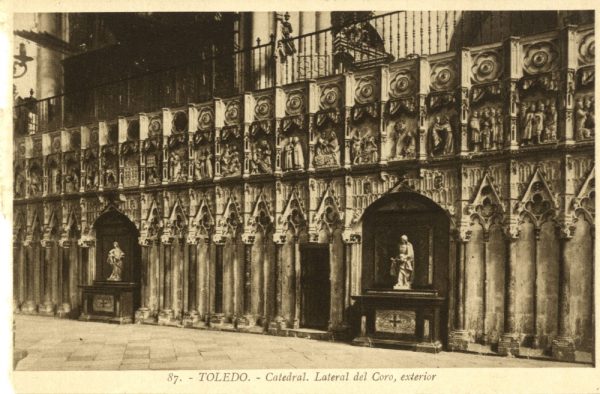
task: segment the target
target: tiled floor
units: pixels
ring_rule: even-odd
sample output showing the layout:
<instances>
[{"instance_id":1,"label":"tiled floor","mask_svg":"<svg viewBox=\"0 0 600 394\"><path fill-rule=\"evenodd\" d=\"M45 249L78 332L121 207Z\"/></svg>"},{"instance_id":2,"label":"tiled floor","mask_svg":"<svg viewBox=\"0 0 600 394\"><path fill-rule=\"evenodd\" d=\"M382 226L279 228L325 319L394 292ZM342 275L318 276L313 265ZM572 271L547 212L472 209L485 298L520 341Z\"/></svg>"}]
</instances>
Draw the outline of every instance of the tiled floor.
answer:
<instances>
[{"instance_id":1,"label":"tiled floor","mask_svg":"<svg viewBox=\"0 0 600 394\"><path fill-rule=\"evenodd\" d=\"M220 369L291 368L350 368L457 367L580 367L583 365L533 360L443 352L436 355L387 349L355 347L345 343L328 342L297 338L143 325L116 325L32 316L16 315L16 350L26 350L27 356L18 363L16 370L113 370Z\"/></svg>"}]
</instances>

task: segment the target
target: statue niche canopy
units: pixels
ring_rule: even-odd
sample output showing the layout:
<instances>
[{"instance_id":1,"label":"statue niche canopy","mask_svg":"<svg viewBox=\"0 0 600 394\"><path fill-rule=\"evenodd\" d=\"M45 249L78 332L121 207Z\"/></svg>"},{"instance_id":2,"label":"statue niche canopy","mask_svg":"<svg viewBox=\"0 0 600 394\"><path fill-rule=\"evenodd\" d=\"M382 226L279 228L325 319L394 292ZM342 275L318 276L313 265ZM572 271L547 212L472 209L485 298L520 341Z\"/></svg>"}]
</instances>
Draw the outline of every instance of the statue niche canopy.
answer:
<instances>
[{"instance_id":1,"label":"statue niche canopy","mask_svg":"<svg viewBox=\"0 0 600 394\"><path fill-rule=\"evenodd\" d=\"M363 234L362 295L355 297L361 314L360 336L354 339L354 344L366 346L383 345L432 352L440 351L446 339L447 303L450 246L449 239L450 221L444 210L428 198L413 192L397 192L383 197L366 210L363 216Z\"/></svg>"},{"instance_id":2,"label":"statue niche canopy","mask_svg":"<svg viewBox=\"0 0 600 394\"><path fill-rule=\"evenodd\" d=\"M115 210L109 210L98 218L94 224L96 235L96 279L92 285L82 285L83 310L79 320L89 320L119 323L133 323L134 311L139 308L140 300L139 288L140 284L140 248L137 241L138 233L134 224L124 215Z\"/></svg>"}]
</instances>

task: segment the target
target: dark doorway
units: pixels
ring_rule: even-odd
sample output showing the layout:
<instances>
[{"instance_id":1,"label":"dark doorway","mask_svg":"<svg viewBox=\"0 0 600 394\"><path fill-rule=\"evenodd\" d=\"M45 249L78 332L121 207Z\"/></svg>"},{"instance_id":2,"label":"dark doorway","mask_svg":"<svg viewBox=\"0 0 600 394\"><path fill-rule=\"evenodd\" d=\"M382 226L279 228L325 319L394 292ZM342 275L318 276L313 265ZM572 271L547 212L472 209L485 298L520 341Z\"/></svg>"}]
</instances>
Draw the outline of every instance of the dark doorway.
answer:
<instances>
[{"instance_id":1,"label":"dark doorway","mask_svg":"<svg viewBox=\"0 0 600 394\"><path fill-rule=\"evenodd\" d=\"M302 302L301 326L305 328L310 328L327 330L330 314L330 274L329 251L329 245L310 245L302 248L301 253L301 264L302 270L301 274Z\"/></svg>"},{"instance_id":2,"label":"dark doorway","mask_svg":"<svg viewBox=\"0 0 600 394\"><path fill-rule=\"evenodd\" d=\"M139 284L138 289L134 294L134 311L140 306L141 270L141 248L138 241L139 233L136 227L126 216L115 210L110 210L99 217L93 225L96 231L96 265L95 280L100 281L106 281L112 272L112 268L107 260L108 254L113 247L113 242L118 242L120 248L125 254L121 280L124 282L133 282Z\"/></svg>"}]
</instances>

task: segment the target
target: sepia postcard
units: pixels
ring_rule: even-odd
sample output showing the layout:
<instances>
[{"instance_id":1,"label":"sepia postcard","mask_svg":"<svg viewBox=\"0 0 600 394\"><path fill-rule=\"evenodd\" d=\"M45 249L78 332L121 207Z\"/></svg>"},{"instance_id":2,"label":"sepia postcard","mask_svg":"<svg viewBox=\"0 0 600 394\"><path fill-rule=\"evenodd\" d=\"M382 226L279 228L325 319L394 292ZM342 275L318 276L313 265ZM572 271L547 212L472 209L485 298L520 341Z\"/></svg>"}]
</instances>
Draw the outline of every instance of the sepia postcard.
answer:
<instances>
[{"instance_id":1,"label":"sepia postcard","mask_svg":"<svg viewBox=\"0 0 600 394\"><path fill-rule=\"evenodd\" d=\"M27 3L7 5L2 22L12 71L3 110L2 171L3 247L10 271L5 286L6 345L12 349L6 362L6 392L24 393L303 392L597 392L595 301L595 8L589 3L520 4L292 2L251 4L178 2L168 6L157 2L107 3Z\"/></svg>"}]
</instances>

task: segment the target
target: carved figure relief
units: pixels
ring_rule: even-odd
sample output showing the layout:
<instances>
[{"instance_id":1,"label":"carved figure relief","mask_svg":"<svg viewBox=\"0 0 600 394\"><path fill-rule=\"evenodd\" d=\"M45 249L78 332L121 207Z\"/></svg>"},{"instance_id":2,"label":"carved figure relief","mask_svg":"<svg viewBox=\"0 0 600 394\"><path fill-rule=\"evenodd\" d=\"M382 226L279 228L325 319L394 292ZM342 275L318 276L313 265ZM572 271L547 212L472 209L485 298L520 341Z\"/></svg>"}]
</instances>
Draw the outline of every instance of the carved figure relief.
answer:
<instances>
[{"instance_id":1,"label":"carved figure relief","mask_svg":"<svg viewBox=\"0 0 600 394\"><path fill-rule=\"evenodd\" d=\"M409 158L414 158L416 150L416 142L415 133L407 124L406 119L401 118L393 125L393 145L391 158L400 158L404 159Z\"/></svg>"},{"instance_id":2,"label":"carved figure relief","mask_svg":"<svg viewBox=\"0 0 600 394\"><path fill-rule=\"evenodd\" d=\"M231 126L233 127L224 128L221 132L221 150L220 163L221 175L226 177L229 176L236 176L241 175L241 135L238 126Z\"/></svg>"},{"instance_id":3,"label":"carved figure relief","mask_svg":"<svg viewBox=\"0 0 600 394\"><path fill-rule=\"evenodd\" d=\"M474 152L500 149L503 144L503 115L501 107L487 106L473 111L469 120L469 124L471 147Z\"/></svg>"},{"instance_id":4,"label":"carved figure relief","mask_svg":"<svg viewBox=\"0 0 600 394\"><path fill-rule=\"evenodd\" d=\"M152 185L159 184L161 180L162 144L162 120L158 117L153 117L149 122L148 133L148 137L144 142L143 149L145 155L146 169L145 167L146 175L146 185Z\"/></svg>"},{"instance_id":5,"label":"carved figure relief","mask_svg":"<svg viewBox=\"0 0 600 394\"><path fill-rule=\"evenodd\" d=\"M168 140L168 145L169 149L168 158L169 170L168 175L171 182L182 182L187 180L188 174L188 164L187 157L188 153L187 142L187 134L182 131L178 131L178 133L170 136ZM183 124L182 120L178 130L185 130L187 127L187 116L185 128ZM175 126L175 118L173 121Z\"/></svg>"},{"instance_id":6,"label":"carved figure relief","mask_svg":"<svg viewBox=\"0 0 600 394\"><path fill-rule=\"evenodd\" d=\"M577 139L581 140L594 138L595 132L594 103L594 96L591 95L577 97L575 104L575 135Z\"/></svg>"},{"instance_id":7,"label":"carved figure relief","mask_svg":"<svg viewBox=\"0 0 600 394\"><path fill-rule=\"evenodd\" d=\"M535 101L524 102L521 106L520 113L521 128L522 132L521 137L521 145L524 146L556 141L557 123L557 111L556 104L550 100L539 100Z\"/></svg>"},{"instance_id":8,"label":"carved figure relief","mask_svg":"<svg viewBox=\"0 0 600 394\"><path fill-rule=\"evenodd\" d=\"M338 166L339 164L340 150L338 137L334 127L330 126L318 131L315 134L314 156L313 163L316 168L323 167Z\"/></svg>"},{"instance_id":9,"label":"carved figure relief","mask_svg":"<svg viewBox=\"0 0 600 394\"><path fill-rule=\"evenodd\" d=\"M65 193L71 193L78 192L80 187L80 167L78 157L78 155L73 153L65 155L65 163L66 173L64 178L65 188Z\"/></svg>"},{"instance_id":10,"label":"carved figure relief","mask_svg":"<svg viewBox=\"0 0 600 394\"><path fill-rule=\"evenodd\" d=\"M15 198L21 198L25 197L25 193L26 181L24 173L25 173L24 168L24 163L15 163L14 168L14 194Z\"/></svg>"},{"instance_id":11,"label":"carved figure relief","mask_svg":"<svg viewBox=\"0 0 600 394\"><path fill-rule=\"evenodd\" d=\"M40 196L42 192L42 178L43 174L42 169L40 164L36 162L32 162L30 165L29 173L30 171L29 188L29 195L33 197Z\"/></svg>"},{"instance_id":12,"label":"carved figure relief","mask_svg":"<svg viewBox=\"0 0 600 394\"><path fill-rule=\"evenodd\" d=\"M378 138L376 137L375 128L372 123L365 123L360 127L355 128L352 137L352 164L367 164L376 163L378 160Z\"/></svg>"},{"instance_id":13,"label":"carved figure relief","mask_svg":"<svg viewBox=\"0 0 600 394\"><path fill-rule=\"evenodd\" d=\"M431 154L434 156L448 155L454 153L454 131L448 115L435 115L430 131L430 140Z\"/></svg>"},{"instance_id":14,"label":"carved figure relief","mask_svg":"<svg viewBox=\"0 0 600 394\"><path fill-rule=\"evenodd\" d=\"M268 174L272 173L272 154L273 156L272 142L271 121L265 122L255 122L251 127L247 141L249 153L248 162L248 171L252 174Z\"/></svg>"}]
</instances>

